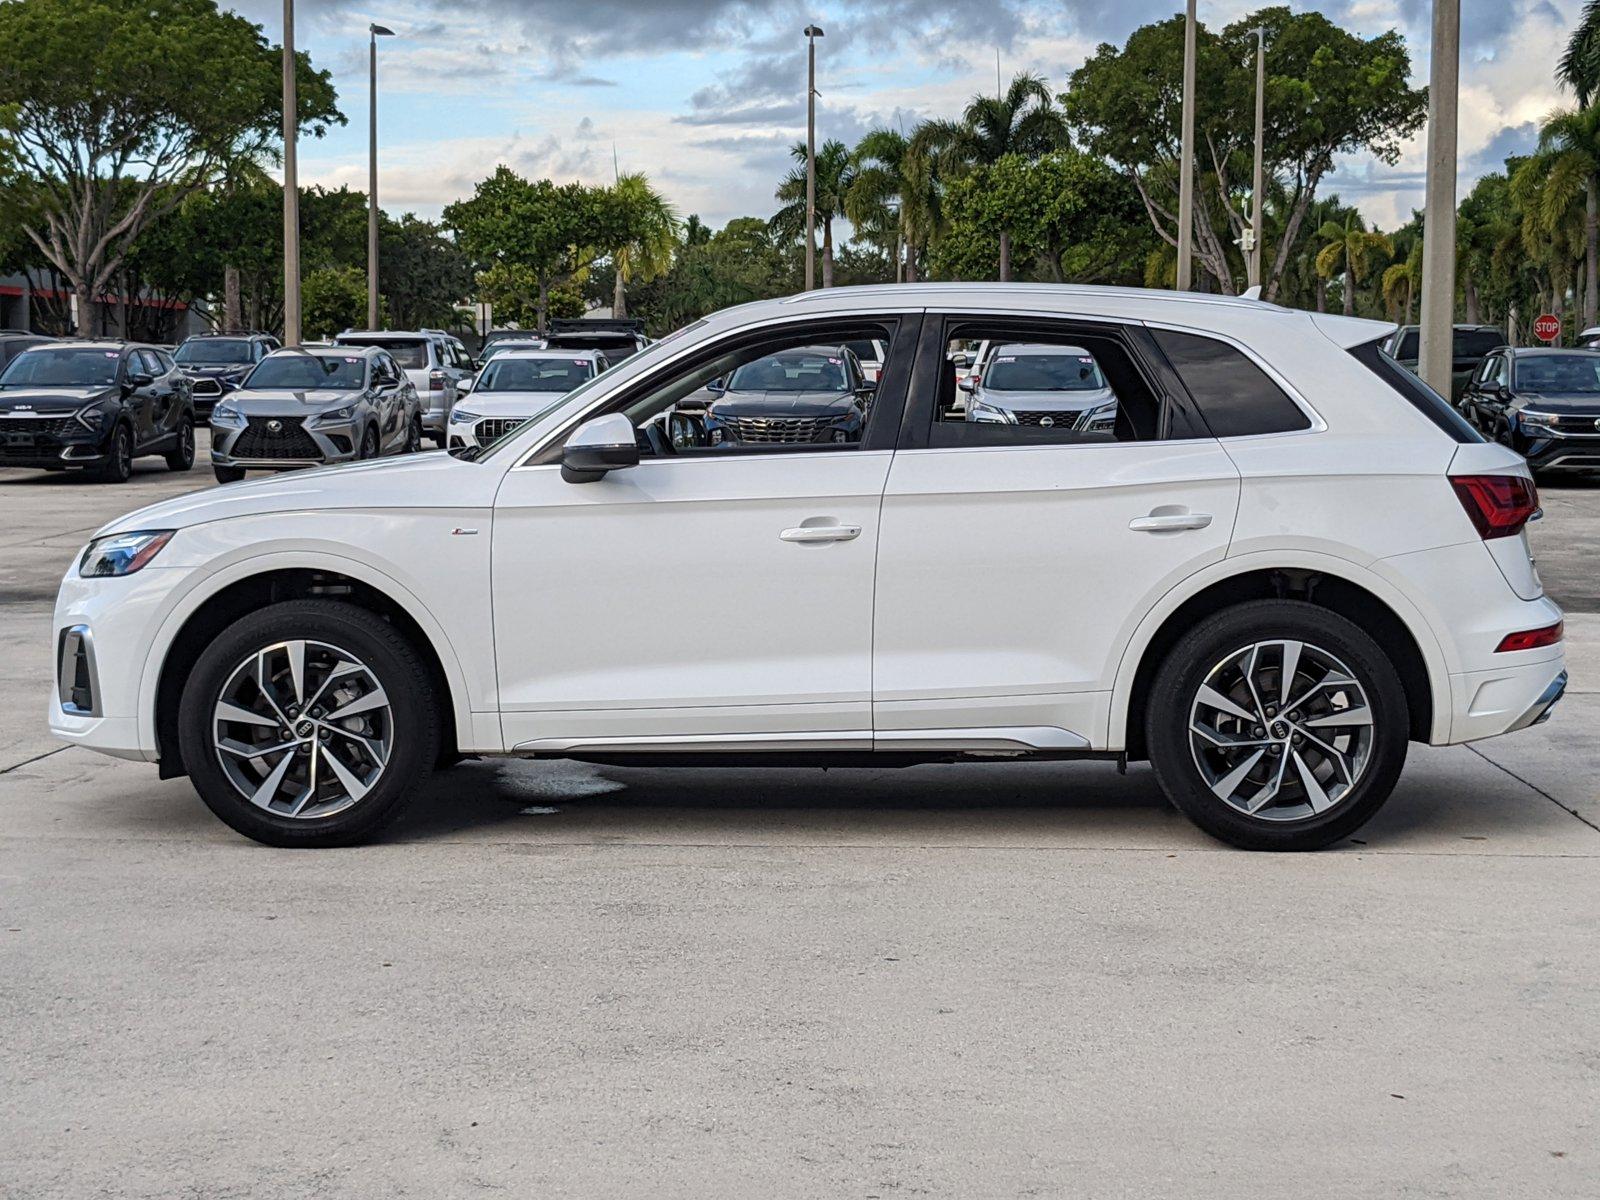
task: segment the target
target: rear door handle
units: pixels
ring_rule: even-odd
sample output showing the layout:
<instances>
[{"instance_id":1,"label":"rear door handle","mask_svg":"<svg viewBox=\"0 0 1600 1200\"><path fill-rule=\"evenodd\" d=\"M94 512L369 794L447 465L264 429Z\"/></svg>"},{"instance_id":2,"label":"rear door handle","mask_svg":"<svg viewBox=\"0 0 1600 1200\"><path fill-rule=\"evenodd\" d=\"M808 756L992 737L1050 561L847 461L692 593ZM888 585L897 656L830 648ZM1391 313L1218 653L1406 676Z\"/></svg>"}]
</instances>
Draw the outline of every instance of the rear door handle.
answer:
<instances>
[{"instance_id":1,"label":"rear door handle","mask_svg":"<svg viewBox=\"0 0 1600 1200\"><path fill-rule=\"evenodd\" d=\"M783 530L779 535L782 541L799 543L814 543L853 540L861 534L863 528L859 525L819 525L817 526L800 526Z\"/></svg>"},{"instance_id":2,"label":"rear door handle","mask_svg":"<svg viewBox=\"0 0 1600 1200\"><path fill-rule=\"evenodd\" d=\"M1156 532L1194 530L1207 528L1213 520L1211 513L1156 513L1133 519L1129 524L1130 529L1136 531Z\"/></svg>"}]
</instances>

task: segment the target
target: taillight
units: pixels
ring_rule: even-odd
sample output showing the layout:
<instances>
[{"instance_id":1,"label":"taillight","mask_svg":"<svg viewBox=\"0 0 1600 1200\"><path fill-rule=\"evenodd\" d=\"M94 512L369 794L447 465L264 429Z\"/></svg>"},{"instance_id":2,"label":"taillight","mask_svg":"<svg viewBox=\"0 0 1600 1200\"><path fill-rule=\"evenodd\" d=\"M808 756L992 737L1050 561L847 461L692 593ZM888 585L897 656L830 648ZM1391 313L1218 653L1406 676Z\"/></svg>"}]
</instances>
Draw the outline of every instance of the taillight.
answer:
<instances>
[{"instance_id":1,"label":"taillight","mask_svg":"<svg viewBox=\"0 0 1600 1200\"><path fill-rule=\"evenodd\" d=\"M1534 649L1553 645L1561 641L1564 633L1564 622L1559 620L1553 624L1540 628L1518 632L1506 635L1496 648L1496 653Z\"/></svg>"},{"instance_id":2,"label":"taillight","mask_svg":"<svg viewBox=\"0 0 1600 1200\"><path fill-rule=\"evenodd\" d=\"M1451 477L1451 483L1464 509L1483 540L1513 536L1519 533L1538 510L1537 490L1530 479L1516 475L1466 475Z\"/></svg>"},{"instance_id":3,"label":"taillight","mask_svg":"<svg viewBox=\"0 0 1600 1200\"><path fill-rule=\"evenodd\" d=\"M444 377L442 373L435 371L430 374L429 381L429 391L442 391L444 387Z\"/></svg>"}]
</instances>

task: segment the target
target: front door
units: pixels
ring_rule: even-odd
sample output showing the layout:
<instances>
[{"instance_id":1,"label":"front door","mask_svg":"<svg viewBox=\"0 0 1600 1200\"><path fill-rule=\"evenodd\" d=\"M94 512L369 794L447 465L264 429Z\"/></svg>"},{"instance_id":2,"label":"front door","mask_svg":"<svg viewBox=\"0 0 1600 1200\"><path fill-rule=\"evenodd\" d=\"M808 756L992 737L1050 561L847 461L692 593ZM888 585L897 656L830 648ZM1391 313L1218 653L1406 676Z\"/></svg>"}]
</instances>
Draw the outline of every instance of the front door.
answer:
<instances>
[{"instance_id":1,"label":"front door","mask_svg":"<svg viewBox=\"0 0 1600 1200\"><path fill-rule=\"evenodd\" d=\"M566 483L557 460L531 461L508 472L497 496L493 535L494 628L504 737L508 748L529 750L860 749L870 748L872 622L879 516L900 411L883 393L868 398L840 352L847 330L796 323L727 348L709 347L662 376L648 376L600 411L623 411L638 425L643 460L592 483ZM719 403L747 402L740 418L711 419ZM762 388L742 391L741 369Z\"/></svg>"}]
</instances>

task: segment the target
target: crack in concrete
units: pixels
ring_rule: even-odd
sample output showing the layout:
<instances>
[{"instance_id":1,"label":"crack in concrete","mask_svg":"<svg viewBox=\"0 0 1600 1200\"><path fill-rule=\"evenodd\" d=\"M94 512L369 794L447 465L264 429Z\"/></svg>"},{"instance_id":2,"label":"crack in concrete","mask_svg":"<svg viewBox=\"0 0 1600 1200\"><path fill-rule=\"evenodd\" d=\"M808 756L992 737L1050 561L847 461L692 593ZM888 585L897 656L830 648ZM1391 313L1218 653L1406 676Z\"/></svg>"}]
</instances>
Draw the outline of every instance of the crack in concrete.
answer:
<instances>
[{"instance_id":1,"label":"crack in concrete","mask_svg":"<svg viewBox=\"0 0 1600 1200\"><path fill-rule=\"evenodd\" d=\"M1484 761L1530 789L1596 832L1600 834L1600 826L1535 784L1485 754L1474 745L1469 744L1464 747Z\"/></svg>"}]
</instances>

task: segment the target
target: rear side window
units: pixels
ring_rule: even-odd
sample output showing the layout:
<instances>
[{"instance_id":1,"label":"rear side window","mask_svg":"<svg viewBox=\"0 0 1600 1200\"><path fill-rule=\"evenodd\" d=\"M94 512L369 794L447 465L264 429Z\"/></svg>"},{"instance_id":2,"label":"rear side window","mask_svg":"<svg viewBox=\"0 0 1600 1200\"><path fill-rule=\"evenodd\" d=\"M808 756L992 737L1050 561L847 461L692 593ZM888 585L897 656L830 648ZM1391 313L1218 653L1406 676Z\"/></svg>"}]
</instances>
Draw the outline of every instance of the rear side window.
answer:
<instances>
[{"instance_id":1,"label":"rear side window","mask_svg":"<svg viewBox=\"0 0 1600 1200\"><path fill-rule=\"evenodd\" d=\"M1407 370L1382 350L1381 341L1374 341L1355 348L1349 352L1361 363L1386 382L1415 408L1458 443L1478 443L1486 440L1461 415L1451 404L1414 374Z\"/></svg>"},{"instance_id":2,"label":"rear side window","mask_svg":"<svg viewBox=\"0 0 1600 1200\"><path fill-rule=\"evenodd\" d=\"M1258 366L1232 346L1212 338L1160 329L1150 330L1153 337L1193 399L1212 435L1219 438L1297 431L1311 427L1308 417Z\"/></svg>"},{"instance_id":3,"label":"rear side window","mask_svg":"<svg viewBox=\"0 0 1600 1200\"><path fill-rule=\"evenodd\" d=\"M1497 349L1506 344L1505 339L1497 330L1483 329L1471 329L1467 330L1455 330L1453 338L1453 355L1457 358L1473 358L1480 357Z\"/></svg>"}]
</instances>

